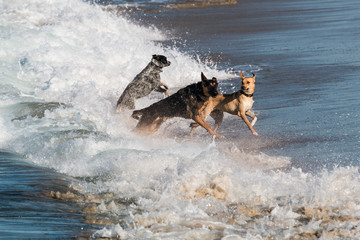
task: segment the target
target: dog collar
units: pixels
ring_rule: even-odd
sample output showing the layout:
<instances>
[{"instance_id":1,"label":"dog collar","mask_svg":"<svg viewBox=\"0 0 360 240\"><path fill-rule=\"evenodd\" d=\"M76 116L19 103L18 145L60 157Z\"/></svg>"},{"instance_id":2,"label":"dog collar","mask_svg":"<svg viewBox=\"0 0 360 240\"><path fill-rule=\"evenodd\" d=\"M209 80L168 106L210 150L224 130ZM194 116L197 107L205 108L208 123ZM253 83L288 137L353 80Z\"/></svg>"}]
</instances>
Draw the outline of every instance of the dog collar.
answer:
<instances>
[{"instance_id":1,"label":"dog collar","mask_svg":"<svg viewBox=\"0 0 360 240\"><path fill-rule=\"evenodd\" d=\"M244 90L241 90L241 94L245 95L247 97L253 97L253 94L248 94L243 91Z\"/></svg>"}]
</instances>

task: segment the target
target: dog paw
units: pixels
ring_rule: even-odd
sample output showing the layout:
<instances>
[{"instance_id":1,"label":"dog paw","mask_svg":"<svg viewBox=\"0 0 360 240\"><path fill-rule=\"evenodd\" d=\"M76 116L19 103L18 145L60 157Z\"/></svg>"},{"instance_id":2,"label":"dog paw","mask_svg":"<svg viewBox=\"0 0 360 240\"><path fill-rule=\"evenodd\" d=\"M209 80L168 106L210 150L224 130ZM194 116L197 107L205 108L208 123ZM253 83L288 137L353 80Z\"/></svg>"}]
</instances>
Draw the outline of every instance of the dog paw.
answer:
<instances>
[{"instance_id":1,"label":"dog paw","mask_svg":"<svg viewBox=\"0 0 360 240\"><path fill-rule=\"evenodd\" d=\"M225 139L225 137L223 135L217 134L216 135L216 139Z\"/></svg>"},{"instance_id":2,"label":"dog paw","mask_svg":"<svg viewBox=\"0 0 360 240\"><path fill-rule=\"evenodd\" d=\"M259 135L257 132L253 132L254 137L255 136L259 136Z\"/></svg>"}]
</instances>

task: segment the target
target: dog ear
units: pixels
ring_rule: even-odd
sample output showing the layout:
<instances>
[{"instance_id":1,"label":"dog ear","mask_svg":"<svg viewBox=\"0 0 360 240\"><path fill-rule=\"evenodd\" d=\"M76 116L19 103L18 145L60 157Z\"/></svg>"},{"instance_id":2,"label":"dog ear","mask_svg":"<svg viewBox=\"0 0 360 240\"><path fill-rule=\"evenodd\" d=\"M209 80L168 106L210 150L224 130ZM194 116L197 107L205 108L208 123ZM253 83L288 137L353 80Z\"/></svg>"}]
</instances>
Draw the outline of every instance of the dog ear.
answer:
<instances>
[{"instance_id":1,"label":"dog ear","mask_svg":"<svg viewBox=\"0 0 360 240\"><path fill-rule=\"evenodd\" d=\"M202 71L201 73L201 77L202 81L208 81L208 79L206 77L203 73Z\"/></svg>"},{"instance_id":2,"label":"dog ear","mask_svg":"<svg viewBox=\"0 0 360 240\"><path fill-rule=\"evenodd\" d=\"M151 56L153 57L151 58L156 58L157 55L155 54Z\"/></svg>"},{"instance_id":3,"label":"dog ear","mask_svg":"<svg viewBox=\"0 0 360 240\"><path fill-rule=\"evenodd\" d=\"M240 75L243 80L245 77L242 72L241 70Z\"/></svg>"}]
</instances>

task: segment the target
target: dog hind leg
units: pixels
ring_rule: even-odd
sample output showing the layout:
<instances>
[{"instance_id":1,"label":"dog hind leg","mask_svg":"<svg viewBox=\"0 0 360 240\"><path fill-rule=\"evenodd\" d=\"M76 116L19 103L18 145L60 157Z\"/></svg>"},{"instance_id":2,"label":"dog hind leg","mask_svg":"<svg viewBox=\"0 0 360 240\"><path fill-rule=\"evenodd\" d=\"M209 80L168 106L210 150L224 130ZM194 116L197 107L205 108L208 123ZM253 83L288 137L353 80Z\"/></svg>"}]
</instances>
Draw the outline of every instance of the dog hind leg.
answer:
<instances>
[{"instance_id":1,"label":"dog hind leg","mask_svg":"<svg viewBox=\"0 0 360 240\"><path fill-rule=\"evenodd\" d=\"M124 94L123 96L122 94L117 103L116 112L118 113L125 109L131 109L129 110L135 109L135 102L133 98L129 95L128 94Z\"/></svg>"},{"instance_id":2,"label":"dog hind leg","mask_svg":"<svg viewBox=\"0 0 360 240\"><path fill-rule=\"evenodd\" d=\"M212 129L216 132L222 123L223 121L224 114L223 112L218 110L215 110L211 112L210 115L215 121L214 129Z\"/></svg>"},{"instance_id":3,"label":"dog hind leg","mask_svg":"<svg viewBox=\"0 0 360 240\"><path fill-rule=\"evenodd\" d=\"M166 120L165 118L161 118L159 117L153 122L152 127L152 133L156 132Z\"/></svg>"},{"instance_id":4,"label":"dog hind leg","mask_svg":"<svg viewBox=\"0 0 360 240\"><path fill-rule=\"evenodd\" d=\"M164 118L158 117L155 119L151 117L146 117L148 116L145 115L141 116L137 125L134 130L134 131L143 135L149 135L155 132L161 127L162 123L166 121L168 119Z\"/></svg>"}]
</instances>

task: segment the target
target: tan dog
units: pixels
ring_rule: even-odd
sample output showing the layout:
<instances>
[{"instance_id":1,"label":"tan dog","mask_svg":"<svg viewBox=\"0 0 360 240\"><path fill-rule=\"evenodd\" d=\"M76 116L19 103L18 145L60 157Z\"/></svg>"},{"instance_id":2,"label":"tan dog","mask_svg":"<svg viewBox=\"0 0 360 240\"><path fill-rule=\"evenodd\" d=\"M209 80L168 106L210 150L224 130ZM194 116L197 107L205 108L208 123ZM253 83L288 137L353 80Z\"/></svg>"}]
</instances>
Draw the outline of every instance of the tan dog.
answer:
<instances>
[{"instance_id":1,"label":"tan dog","mask_svg":"<svg viewBox=\"0 0 360 240\"><path fill-rule=\"evenodd\" d=\"M256 74L252 73L253 77L244 77L241 71L242 85L241 89L237 92L230 94L220 94L213 98L211 100L212 107L208 107L205 111L208 110L208 112L204 112L205 117L206 116L210 115L215 121L214 131L217 131L221 124L223 120L224 112L241 117L247 125L251 131L254 136L258 136L258 134L253 127L257 120L257 118L254 113L250 112L253 105L253 95L255 87L255 80ZM196 127L198 127L198 123L193 123L189 125L192 129L190 135L192 136L194 132ZM254 120L250 123L246 116L250 116Z\"/></svg>"}]
</instances>

